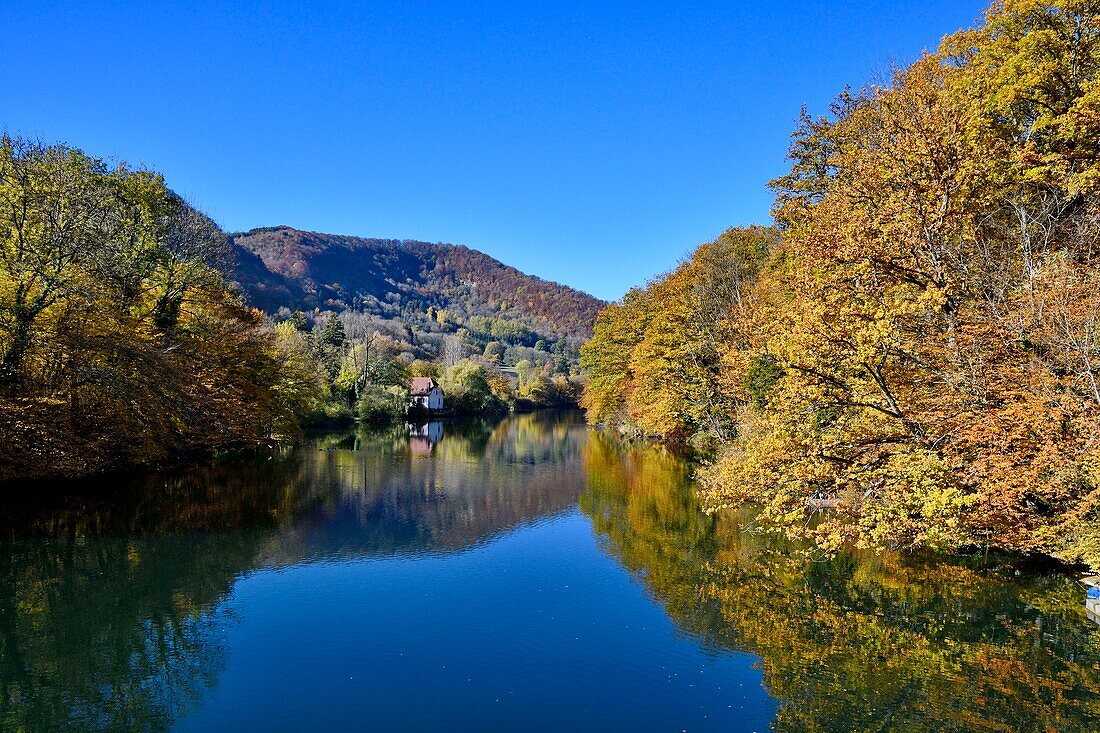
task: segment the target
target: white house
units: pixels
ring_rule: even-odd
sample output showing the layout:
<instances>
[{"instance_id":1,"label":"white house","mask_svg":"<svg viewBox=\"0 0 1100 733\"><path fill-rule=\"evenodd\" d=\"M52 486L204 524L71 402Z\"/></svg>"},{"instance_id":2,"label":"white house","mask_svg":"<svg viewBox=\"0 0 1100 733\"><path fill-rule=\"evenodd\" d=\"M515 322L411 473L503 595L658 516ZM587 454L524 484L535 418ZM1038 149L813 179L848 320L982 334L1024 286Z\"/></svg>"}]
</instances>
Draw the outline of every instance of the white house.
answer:
<instances>
[{"instance_id":1,"label":"white house","mask_svg":"<svg viewBox=\"0 0 1100 733\"><path fill-rule=\"evenodd\" d=\"M409 406L410 410L420 410L435 411L442 410L444 406L444 395L438 384L430 377L414 377L411 381Z\"/></svg>"}]
</instances>

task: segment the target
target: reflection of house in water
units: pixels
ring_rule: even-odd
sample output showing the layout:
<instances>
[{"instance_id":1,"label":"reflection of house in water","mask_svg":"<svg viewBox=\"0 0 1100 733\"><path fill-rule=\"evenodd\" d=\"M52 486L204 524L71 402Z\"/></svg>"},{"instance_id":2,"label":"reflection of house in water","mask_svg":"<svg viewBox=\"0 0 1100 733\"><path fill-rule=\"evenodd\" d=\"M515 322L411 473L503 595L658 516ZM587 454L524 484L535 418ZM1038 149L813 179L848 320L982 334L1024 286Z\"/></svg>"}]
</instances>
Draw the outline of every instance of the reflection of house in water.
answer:
<instances>
[{"instance_id":1,"label":"reflection of house in water","mask_svg":"<svg viewBox=\"0 0 1100 733\"><path fill-rule=\"evenodd\" d=\"M414 455L428 455L443 438L443 427L441 422L436 421L419 424L408 423L409 437L409 451Z\"/></svg>"},{"instance_id":2,"label":"reflection of house in water","mask_svg":"<svg viewBox=\"0 0 1100 733\"><path fill-rule=\"evenodd\" d=\"M583 418L574 412L563 415L535 413L507 418L494 426L483 420L443 425L426 423L402 424L399 433L366 434L359 448L341 447L328 450L306 450L298 453L301 482L310 488L307 519L285 531L270 561L280 565L297 564L309 559L451 552L471 548L502 532L564 512L575 505L586 481L582 460L589 433Z\"/></svg>"},{"instance_id":3,"label":"reflection of house in water","mask_svg":"<svg viewBox=\"0 0 1100 733\"><path fill-rule=\"evenodd\" d=\"M1100 576L1094 576L1083 580L1087 588L1086 597L1086 612L1089 618L1100 625Z\"/></svg>"}]
</instances>

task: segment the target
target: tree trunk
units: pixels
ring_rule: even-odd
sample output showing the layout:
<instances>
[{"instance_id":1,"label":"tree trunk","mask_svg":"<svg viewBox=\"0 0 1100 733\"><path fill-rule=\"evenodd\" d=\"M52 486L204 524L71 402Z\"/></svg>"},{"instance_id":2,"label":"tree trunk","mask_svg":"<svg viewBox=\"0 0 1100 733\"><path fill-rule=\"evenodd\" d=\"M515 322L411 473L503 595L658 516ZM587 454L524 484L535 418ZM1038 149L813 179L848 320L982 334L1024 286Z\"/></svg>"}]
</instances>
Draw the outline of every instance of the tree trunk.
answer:
<instances>
[{"instance_id":1,"label":"tree trunk","mask_svg":"<svg viewBox=\"0 0 1100 733\"><path fill-rule=\"evenodd\" d=\"M0 394L13 395L18 392L21 380L20 373L24 358L30 346L30 340L32 318L23 313L16 313L15 323L11 336L11 340L0 362Z\"/></svg>"}]
</instances>

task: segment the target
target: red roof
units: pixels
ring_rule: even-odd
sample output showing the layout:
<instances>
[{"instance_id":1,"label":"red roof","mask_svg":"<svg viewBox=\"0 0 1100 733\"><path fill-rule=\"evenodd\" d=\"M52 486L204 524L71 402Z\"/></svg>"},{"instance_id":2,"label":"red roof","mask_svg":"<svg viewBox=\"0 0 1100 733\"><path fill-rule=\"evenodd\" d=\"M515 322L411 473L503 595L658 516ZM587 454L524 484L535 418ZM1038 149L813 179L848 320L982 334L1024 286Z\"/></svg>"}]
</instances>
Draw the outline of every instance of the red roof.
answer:
<instances>
[{"instance_id":1,"label":"red roof","mask_svg":"<svg viewBox=\"0 0 1100 733\"><path fill-rule=\"evenodd\" d=\"M415 377L411 380L410 391L410 396L427 396L437 385L432 377Z\"/></svg>"}]
</instances>

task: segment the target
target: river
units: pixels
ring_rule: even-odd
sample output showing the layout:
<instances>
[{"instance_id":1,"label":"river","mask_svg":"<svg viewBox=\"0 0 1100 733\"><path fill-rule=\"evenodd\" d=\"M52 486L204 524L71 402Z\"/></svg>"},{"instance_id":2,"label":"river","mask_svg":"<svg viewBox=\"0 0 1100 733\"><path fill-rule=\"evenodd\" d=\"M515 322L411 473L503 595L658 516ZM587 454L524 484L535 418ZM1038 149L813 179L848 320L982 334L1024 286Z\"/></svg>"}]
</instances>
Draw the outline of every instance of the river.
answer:
<instances>
[{"instance_id":1,"label":"river","mask_svg":"<svg viewBox=\"0 0 1100 733\"><path fill-rule=\"evenodd\" d=\"M182 469L23 491L0 520L0 722L4 730L347 731L369 730L1084 731L1100 728L1100 626L1086 615L1084 588L1065 571L990 557L942 559L850 553L820 558L753 527L750 513L713 516L699 511L686 462L658 446L622 444L589 427L574 413L538 413L508 418L316 437L295 448L226 458Z\"/></svg>"}]
</instances>

